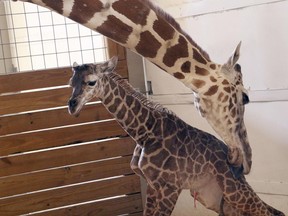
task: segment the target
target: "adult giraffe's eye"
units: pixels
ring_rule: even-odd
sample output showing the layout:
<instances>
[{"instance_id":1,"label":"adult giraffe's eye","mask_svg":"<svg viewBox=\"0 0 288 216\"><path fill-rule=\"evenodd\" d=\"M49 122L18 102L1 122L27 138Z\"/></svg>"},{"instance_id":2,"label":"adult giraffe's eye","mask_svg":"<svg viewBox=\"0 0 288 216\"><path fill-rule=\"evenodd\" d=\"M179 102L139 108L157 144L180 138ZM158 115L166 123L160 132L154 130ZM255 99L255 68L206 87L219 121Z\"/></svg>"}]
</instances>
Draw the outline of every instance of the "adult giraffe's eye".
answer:
<instances>
[{"instance_id":1,"label":"adult giraffe's eye","mask_svg":"<svg viewBox=\"0 0 288 216\"><path fill-rule=\"evenodd\" d=\"M234 68L236 71L241 73L241 68L240 64L237 63L234 67Z\"/></svg>"},{"instance_id":2,"label":"adult giraffe's eye","mask_svg":"<svg viewBox=\"0 0 288 216\"><path fill-rule=\"evenodd\" d=\"M242 93L242 97L243 105L245 105L249 103L250 102L249 97L246 93Z\"/></svg>"},{"instance_id":3,"label":"adult giraffe's eye","mask_svg":"<svg viewBox=\"0 0 288 216\"><path fill-rule=\"evenodd\" d=\"M89 81L87 84L90 86L95 86L96 82L97 81Z\"/></svg>"}]
</instances>

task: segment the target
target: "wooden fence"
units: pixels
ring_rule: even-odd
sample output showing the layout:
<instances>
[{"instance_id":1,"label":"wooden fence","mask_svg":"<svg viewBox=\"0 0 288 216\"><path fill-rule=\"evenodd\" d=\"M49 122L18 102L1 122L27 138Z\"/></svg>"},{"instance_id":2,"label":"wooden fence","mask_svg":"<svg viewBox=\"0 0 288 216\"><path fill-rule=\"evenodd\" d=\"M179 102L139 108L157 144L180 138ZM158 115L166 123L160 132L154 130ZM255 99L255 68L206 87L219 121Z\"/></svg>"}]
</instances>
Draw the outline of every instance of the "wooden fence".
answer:
<instances>
[{"instance_id":1,"label":"wooden fence","mask_svg":"<svg viewBox=\"0 0 288 216\"><path fill-rule=\"evenodd\" d=\"M132 172L129 165L135 144L99 102L95 102L85 107L78 118L69 115L66 104L72 90L66 86L71 75L71 68L57 69L14 74L0 76L0 215L6 216L15 215L47 215L51 216L72 215L79 216L90 215L94 216L107 215L142 215L142 203L139 177ZM127 76L127 70L126 59L120 59L117 71L123 76Z\"/></svg>"}]
</instances>

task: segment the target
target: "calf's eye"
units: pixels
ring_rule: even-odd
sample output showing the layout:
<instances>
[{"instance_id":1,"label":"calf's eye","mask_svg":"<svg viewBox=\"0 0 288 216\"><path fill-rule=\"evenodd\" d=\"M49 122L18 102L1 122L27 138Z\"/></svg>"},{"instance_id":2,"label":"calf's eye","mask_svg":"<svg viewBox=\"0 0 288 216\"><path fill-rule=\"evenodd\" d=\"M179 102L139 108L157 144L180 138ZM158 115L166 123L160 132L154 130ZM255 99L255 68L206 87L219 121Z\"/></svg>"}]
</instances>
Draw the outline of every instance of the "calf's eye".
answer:
<instances>
[{"instance_id":1,"label":"calf's eye","mask_svg":"<svg viewBox=\"0 0 288 216\"><path fill-rule=\"evenodd\" d=\"M86 83L90 86L94 86L96 83L96 81L93 81Z\"/></svg>"}]
</instances>

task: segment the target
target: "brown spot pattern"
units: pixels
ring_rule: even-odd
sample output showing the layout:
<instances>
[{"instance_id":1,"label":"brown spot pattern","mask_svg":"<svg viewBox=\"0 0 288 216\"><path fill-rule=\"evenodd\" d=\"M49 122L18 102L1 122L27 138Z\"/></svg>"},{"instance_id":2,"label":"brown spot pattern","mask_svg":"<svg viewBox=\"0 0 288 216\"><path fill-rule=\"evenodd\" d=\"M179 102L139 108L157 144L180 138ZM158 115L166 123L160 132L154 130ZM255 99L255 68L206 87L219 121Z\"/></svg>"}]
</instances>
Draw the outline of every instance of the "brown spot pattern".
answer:
<instances>
[{"instance_id":1,"label":"brown spot pattern","mask_svg":"<svg viewBox=\"0 0 288 216\"><path fill-rule=\"evenodd\" d=\"M211 76L210 79L212 82L217 82L217 79L215 77Z\"/></svg>"},{"instance_id":2,"label":"brown spot pattern","mask_svg":"<svg viewBox=\"0 0 288 216\"><path fill-rule=\"evenodd\" d=\"M54 1L48 0L43 0L43 2L47 7L54 8L52 9L61 14L63 14L63 1L55 0Z\"/></svg>"},{"instance_id":3,"label":"brown spot pattern","mask_svg":"<svg viewBox=\"0 0 288 216\"><path fill-rule=\"evenodd\" d=\"M195 67L195 73L198 75L205 76L209 75L209 71L206 70L206 69L196 66Z\"/></svg>"},{"instance_id":4,"label":"brown spot pattern","mask_svg":"<svg viewBox=\"0 0 288 216\"><path fill-rule=\"evenodd\" d=\"M180 36L178 42L175 46L168 48L166 53L165 54L163 59L163 63L169 67L175 66L174 65L177 60L177 59L182 58L188 57L189 53L188 52L188 44L186 39L182 36Z\"/></svg>"},{"instance_id":5,"label":"brown spot pattern","mask_svg":"<svg viewBox=\"0 0 288 216\"><path fill-rule=\"evenodd\" d=\"M211 64L210 67L211 69L215 70L216 69L216 65L215 64Z\"/></svg>"},{"instance_id":6,"label":"brown spot pattern","mask_svg":"<svg viewBox=\"0 0 288 216\"><path fill-rule=\"evenodd\" d=\"M224 93L222 91L218 96L218 100L221 101L221 100L224 95Z\"/></svg>"},{"instance_id":7,"label":"brown spot pattern","mask_svg":"<svg viewBox=\"0 0 288 216\"><path fill-rule=\"evenodd\" d=\"M231 88L229 87L224 87L224 90L228 93L232 92L231 91Z\"/></svg>"},{"instance_id":8,"label":"brown spot pattern","mask_svg":"<svg viewBox=\"0 0 288 216\"><path fill-rule=\"evenodd\" d=\"M109 15L106 21L100 26L96 28L97 31L102 34L109 38L110 38L116 41L124 44L126 43L129 36L132 32L133 30L131 26L129 26L116 17L112 15Z\"/></svg>"},{"instance_id":9,"label":"brown spot pattern","mask_svg":"<svg viewBox=\"0 0 288 216\"><path fill-rule=\"evenodd\" d=\"M228 101L229 97L230 96L226 95L223 100L222 102L224 103Z\"/></svg>"},{"instance_id":10,"label":"brown spot pattern","mask_svg":"<svg viewBox=\"0 0 288 216\"><path fill-rule=\"evenodd\" d=\"M234 107L231 112L231 115L233 119L236 115L236 108Z\"/></svg>"},{"instance_id":11,"label":"brown spot pattern","mask_svg":"<svg viewBox=\"0 0 288 216\"><path fill-rule=\"evenodd\" d=\"M81 24L85 24L88 21L93 17L95 13L101 12L102 8L103 10L103 5L101 1L97 0L98 1L93 1L93 4L91 4L91 0L82 0L80 1L74 1L74 4L71 12L69 18ZM56 1L59 2L63 2L61 1ZM85 4L86 6L86 7L84 6ZM51 2L50 0L49 2Z\"/></svg>"},{"instance_id":12,"label":"brown spot pattern","mask_svg":"<svg viewBox=\"0 0 288 216\"><path fill-rule=\"evenodd\" d=\"M191 62L187 61L186 62L182 64L181 68L182 72L186 73L190 73L191 71Z\"/></svg>"},{"instance_id":13,"label":"brown spot pattern","mask_svg":"<svg viewBox=\"0 0 288 216\"><path fill-rule=\"evenodd\" d=\"M150 9L141 1L130 0L127 0L123 1L117 1L112 5L113 9L117 11L119 13L125 16L136 24L139 24L143 26L147 24L147 16L149 15Z\"/></svg>"},{"instance_id":14,"label":"brown spot pattern","mask_svg":"<svg viewBox=\"0 0 288 216\"><path fill-rule=\"evenodd\" d=\"M236 93L235 92L232 96L233 100L234 98L234 103L237 104L237 100L238 102L237 97Z\"/></svg>"},{"instance_id":15,"label":"brown spot pattern","mask_svg":"<svg viewBox=\"0 0 288 216\"><path fill-rule=\"evenodd\" d=\"M182 73L178 72L177 72L173 74L174 77L178 79L185 79L185 77Z\"/></svg>"},{"instance_id":16,"label":"brown spot pattern","mask_svg":"<svg viewBox=\"0 0 288 216\"><path fill-rule=\"evenodd\" d=\"M161 46L161 44L149 31L145 31L140 34L140 41L135 48L137 52L145 57L154 58L156 57L158 51Z\"/></svg>"},{"instance_id":17,"label":"brown spot pattern","mask_svg":"<svg viewBox=\"0 0 288 216\"><path fill-rule=\"evenodd\" d=\"M206 59L201 55L199 51L194 48L193 49L193 57L196 61L200 63L205 64L207 63Z\"/></svg>"},{"instance_id":18,"label":"brown spot pattern","mask_svg":"<svg viewBox=\"0 0 288 216\"><path fill-rule=\"evenodd\" d=\"M114 97L114 96L111 92L107 98L106 96L106 99L104 101L105 104L109 104L112 100Z\"/></svg>"},{"instance_id":19,"label":"brown spot pattern","mask_svg":"<svg viewBox=\"0 0 288 216\"><path fill-rule=\"evenodd\" d=\"M122 120L124 117L127 111L127 107L126 109L125 105L122 105L121 109L120 110L117 114L117 118L120 120Z\"/></svg>"},{"instance_id":20,"label":"brown spot pattern","mask_svg":"<svg viewBox=\"0 0 288 216\"><path fill-rule=\"evenodd\" d=\"M197 79L193 79L192 82L192 83L196 88L200 88L204 86L206 83L205 81Z\"/></svg>"},{"instance_id":21,"label":"brown spot pattern","mask_svg":"<svg viewBox=\"0 0 288 216\"><path fill-rule=\"evenodd\" d=\"M228 109L231 110L234 106L232 99L231 97L229 100L229 105Z\"/></svg>"},{"instance_id":22,"label":"brown spot pattern","mask_svg":"<svg viewBox=\"0 0 288 216\"><path fill-rule=\"evenodd\" d=\"M228 85L229 84L228 80L224 79L226 80L223 80L222 84L224 85Z\"/></svg>"},{"instance_id":23,"label":"brown spot pattern","mask_svg":"<svg viewBox=\"0 0 288 216\"><path fill-rule=\"evenodd\" d=\"M212 86L209 88L209 89L204 95L208 96L212 96L213 95L217 93L215 92L217 92L219 87L216 85Z\"/></svg>"},{"instance_id":24,"label":"brown spot pattern","mask_svg":"<svg viewBox=\"0 0 288 216\"><path fill-rule=\"evenodd\" d=\"M132 110L135 116L137 116L141 109L141 105L139 101L137 100L135 100L134 103L134 108L133 106Z\"/></svg>"},{"instance_id":25,"label":"brown spot pattern","mask_svg":"<svg viewBox=\"0 0 288 216\"><path fill-rule=\"evenodd\" d=\"M118 98L114 99L114 104L113 104L108 107L108 109L111 113L115 113L118 107L121 102L122 101Z\"/></svg>"},{"instance_id":26,"label":"brown spot pattern","mask_svg":"<svg viewBox=\"0 0 288 216\"><path fill-rule=\"evenodd\" d=\"M134 116L130 110L128 110L128 116L125 120L125 124L127 125L131 125L130 124L132 121L133 120L135 119L133 118Z\"/></svg>"},{"instance_id":27,"label":"brown spot pattern","mask_svg":"<svg viewBox=\"0 0 288 216\"><path fill-rule=\"evenodd\" d=\"M157 166L158 167L162 167L163 160L164 162L165 160L169 155L169 152L166 150L164 149L160 151L157 155L153 156L150 158L150 162Z\"/></svg>"},{"instance_id":28,"label":"brown spot pattern","mask_svg":"<svg viewBox=\"0 0 288 216\"><path fill-rule=\"evenodd\" d=\"M127 104L128 107L130 107L134 101L134 98L130 95L126 95L126 100L125 100Z\"/></svg>"},{"instance_id":29,"label":"brown spot pattern","mask_svg":"<svg viewBox=\"0 0 288 216\"><path fill-rule=\"evenodd\" d=\"M174 37L175 31L173 27L162 18L158 16L158 20L155 21L153 25L153 28L156 33L163 39L166 40L170 40Z\"/></svg>"}]
</instances>

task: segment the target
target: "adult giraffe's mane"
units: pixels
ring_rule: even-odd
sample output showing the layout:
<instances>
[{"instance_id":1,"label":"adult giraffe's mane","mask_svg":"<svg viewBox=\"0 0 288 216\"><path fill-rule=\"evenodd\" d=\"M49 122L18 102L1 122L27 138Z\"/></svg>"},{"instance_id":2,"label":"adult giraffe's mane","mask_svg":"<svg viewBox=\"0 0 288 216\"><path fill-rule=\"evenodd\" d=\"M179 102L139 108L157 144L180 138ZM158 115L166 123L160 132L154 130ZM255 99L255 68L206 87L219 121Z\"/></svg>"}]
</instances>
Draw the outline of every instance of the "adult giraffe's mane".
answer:
<instances>
[{"instance_id":1,"label":"adult giraffe's mane","mask_svg":"<svg viewBox=\"0 0 288 216\"><path fill-rule=\"evenodd\" d=\"M209 54L200 47L191 37L191 36L184 31L183 30L180 25L171 15L167 13L162 9L149 0L142 0L143 2L147 4L147 6L153 10L157 15L166 21L174 28L186 38L203 56L206 60L211 61Z\"/></svg>"},{"instance_id":2,"label":"adult giraffe's mane","mask_svg":"<svg viewBox=\"0 0 288 216\"><path fill-rule=\"evenodd\" d=\"M127 94L131 96L137 100L146 107L150 109L150 110L154 110L159 112L162 113L171 114L175 116L174 112L164 107L160 104L147 99L142 93L135 90L127 80L123 78L119 75L114 72L104 75L104 79L106 75L108 77L108 78L113 80L117 86L120 86Z\"/></svg>"}]
</instances>

